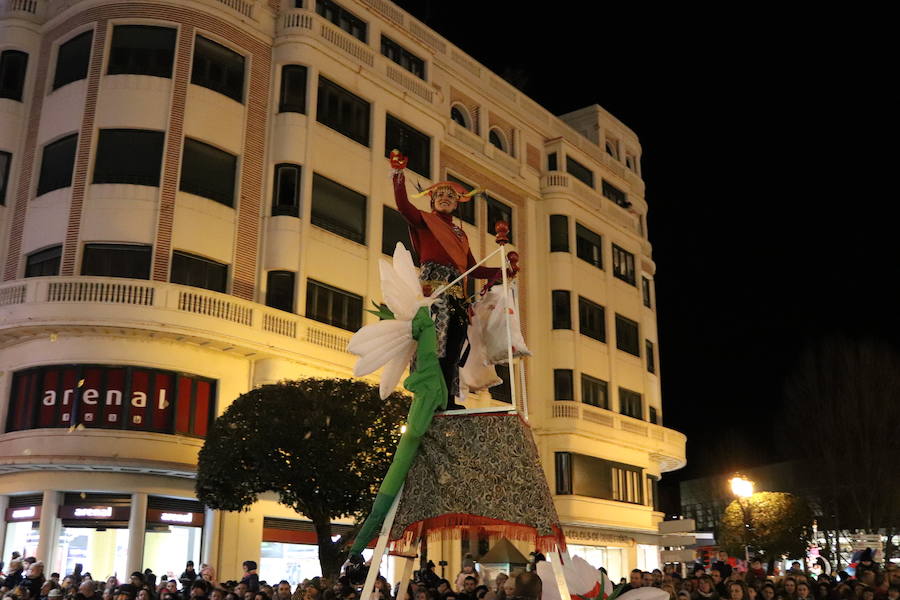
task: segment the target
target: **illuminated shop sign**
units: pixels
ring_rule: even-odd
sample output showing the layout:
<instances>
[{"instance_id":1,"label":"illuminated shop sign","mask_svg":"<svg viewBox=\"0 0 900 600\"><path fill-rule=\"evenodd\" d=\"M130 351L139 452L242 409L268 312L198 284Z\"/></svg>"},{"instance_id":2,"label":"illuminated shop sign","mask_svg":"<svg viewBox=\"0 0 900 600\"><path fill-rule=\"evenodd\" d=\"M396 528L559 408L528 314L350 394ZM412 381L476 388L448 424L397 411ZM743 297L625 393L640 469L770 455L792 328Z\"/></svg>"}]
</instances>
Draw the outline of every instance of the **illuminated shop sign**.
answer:
<instances>
[{"instance_id":1,"label":"illuminated shop sign","mask_svg":"<svg viewBox=\"0 0 900 600\"><path fill-rule=\"evenodd\" d=\"M94 428L152 431L204 437L214 413L215 397L215 381L193 375L138 367L89 365L55 365L14 372L7 431L41 428L66 428L78 425Z\"/></svg>"},{"instance_id":2,"label":"illuminated shop sign","mask_svg":"<svg viewBox=\"0 0 900 600\"><path fill-rule=\"evenodd\" d=\"M147 522L174 525L202 527L204 523L204 514L201 512L188 512L154 509L147 509Z\"/></svg>"},{"instance_id":3,"label":"illuminated shop sign","mask_svg":"<svg viewBox=\"0 0 900 600\"><path fill-rule=\"evenodd\" d=\"M28 506L30 507L10 508L6 509L6 522L23 521L34 521L40 519L40 506Z\"/></svg>"},{"instance_id":4,"label":"illuminated shop sign","mask_svg":"<svg viewBox=\"0 0 900 600\"><path fill-rule=\"evenodd\" d=\"M130 514L130 507L126 506L78 506L66 505L59 508L58 517L65 519L108 520L113 521L128 521Z\"/></svg>"}]
</instances>

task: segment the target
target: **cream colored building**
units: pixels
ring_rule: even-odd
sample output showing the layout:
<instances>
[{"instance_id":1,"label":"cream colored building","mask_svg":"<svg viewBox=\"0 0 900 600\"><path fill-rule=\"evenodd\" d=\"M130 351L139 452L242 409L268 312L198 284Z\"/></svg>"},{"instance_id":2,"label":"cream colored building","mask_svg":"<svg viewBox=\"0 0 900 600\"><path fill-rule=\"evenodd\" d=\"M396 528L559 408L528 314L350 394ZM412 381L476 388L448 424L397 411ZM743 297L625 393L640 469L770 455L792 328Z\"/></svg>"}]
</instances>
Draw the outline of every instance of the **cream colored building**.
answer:
<instances>
[{"instance_id":1,"label":"cream colored building","mask_svg":"<svg viewBox=\"0 0 900 600\"><path fill-rule=\"evenodd\" d=\"M657 565L655 483L663 473L684 466L685 436L662 425L654 286L638 137L599 105L555 117L390 1L382 0L0 0L0 391L0 536L6 560L13 549L37 555L61 573L82 562L97 577L146 567L180 574L186 559L212 563L223 579L239 577L242 560L259 560L263 579L297 581L317 569L307 521L269 498L242 515L206 510L193 499L193 476L207 426L236 396L260 384L307 376L348 376L354 359L344 350L352 329L372 318L361 310L379 295L378 260L405 234L394 206L385 151L398 145L415 159L407 179L425 184L450 177L487 189L461 217L477 257L494 250L493 221L510 219L523 270L520 276L523 325L534 356L525 362L531 424L570 544L613 576ZM448 574L456 574L464 550L478 552L474 538L429 544L429 558L449 560ZM469 397L470 407L501 405L504 391Z\"/></svg>"}]
</instances>

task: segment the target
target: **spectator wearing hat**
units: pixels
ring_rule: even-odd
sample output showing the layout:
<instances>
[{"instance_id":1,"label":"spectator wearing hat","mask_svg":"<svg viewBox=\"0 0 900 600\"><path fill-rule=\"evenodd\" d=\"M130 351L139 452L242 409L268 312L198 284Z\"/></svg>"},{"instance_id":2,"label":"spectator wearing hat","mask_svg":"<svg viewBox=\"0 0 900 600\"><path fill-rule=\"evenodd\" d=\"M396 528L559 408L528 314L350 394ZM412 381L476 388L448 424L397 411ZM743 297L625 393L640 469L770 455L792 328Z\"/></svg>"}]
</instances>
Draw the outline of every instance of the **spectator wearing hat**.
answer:
<instances>
[{"instance_id":1,"label":"spectator wearing hat","mask_svg":"<svg viewBox=\"0 0 900 600\"><path fill-rule=\"evenodd\" d=\"M245 584L248 591L255 592L259 591L260 586L259 579L257 572L258 567L256 562L252 560L248 560L243 562L244 575L240 583Z\"/></svg>"},{"instance_id":2,"label":"spectator wearing hat","mask_svg":"<svg viewBox=\"0 0 900 600\"><path fill-rule=\"evenodd\" d=\"M63 597L63 593L61 589L57 587L50 589L47 595L47 600L58 600Z\"/></svg>"},{"instance_id":3,"label":"spectator wearing hat","mask_svg":"<svg viewBox=\"0 0 900 600\"><path fill-rule=\"evenodd\" d=\"M46 579L44 575L44 564L40 561L33 561L24 578L19 584L28 588L30 598L35 598L39 597L41 590Z\"/></svg>"},{"instance_id":4,"label":"spectator wearing hat","mask_svg":"<svg viewBox=\"0 0 900 600\"><path fill-rule=\"evenodd\" d=\"M16 556L10 562L8 572L4 581L4 586L9 590L14 589L24 578L24 563ZM13 554L17 555L18 553Z\"/></svg>"}]
</instances>

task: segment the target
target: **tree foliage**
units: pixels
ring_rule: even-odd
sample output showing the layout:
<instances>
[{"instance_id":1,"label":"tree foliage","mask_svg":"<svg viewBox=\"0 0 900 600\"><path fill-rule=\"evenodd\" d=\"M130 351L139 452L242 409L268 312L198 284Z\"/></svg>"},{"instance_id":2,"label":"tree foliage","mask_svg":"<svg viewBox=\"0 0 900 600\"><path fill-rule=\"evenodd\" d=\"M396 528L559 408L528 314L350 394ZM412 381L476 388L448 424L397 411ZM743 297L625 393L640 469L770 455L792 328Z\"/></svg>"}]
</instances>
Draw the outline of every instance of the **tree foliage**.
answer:
<instances>
[{"instance_id":1,"label":"tree foliage","mask_svg":"<svg viewBox=\"0 0 900 600\"><path fill-rule=\"evenodd\" d=\"M345 548L351 533L332 543L330 523L334 518L355 517L358 524L369 509L392 459L409 406L409 399L397 392L382 402L377 387L361 381L346 379L304 379L263 386L238 397L214 423L199 454L196 490L198 499L211 508L232 511L248 510L262 492L276 492L281 502L310 519L316 531L323 575L336 575L346 555Z\"/></svg>"},{"instance_id":2,"label":"tree foliage","mask_svg":"<svg viewBox=\"0 0 900 600\"><path fill-rule=\"evenodd\" d=\"M747 498L732 501L726 508L722 517L717 537L720 543L730 555L743 556L745 545L749 546L751 554L771 563L782 555L796 556L805 555L811 533L813 516L805 500L787 493L775 492L758 492Z\"/></svg>"}]
</instances>

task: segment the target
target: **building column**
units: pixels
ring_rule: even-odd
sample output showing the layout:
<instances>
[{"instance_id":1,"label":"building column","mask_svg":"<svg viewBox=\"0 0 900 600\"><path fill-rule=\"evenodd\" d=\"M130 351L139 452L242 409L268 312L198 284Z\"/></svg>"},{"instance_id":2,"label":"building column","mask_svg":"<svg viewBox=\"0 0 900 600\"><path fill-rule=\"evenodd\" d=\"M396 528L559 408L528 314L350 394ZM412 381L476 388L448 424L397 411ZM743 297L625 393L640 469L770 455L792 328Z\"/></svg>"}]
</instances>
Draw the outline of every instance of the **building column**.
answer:
<instances>
[{"instance_id":1,"label":"building column","mask_svg":"<svg viewBox=\"0 0 900 600\"><path fill-rule=\"evenodd\" d=\"M6 519L6 512L9 502L9 497L5 495L0 495L0 549L5 548L6 530L7 526Z\"/></svg>"},{"instance_id":2,"label":"building column","mask_svg":"<svg viewBox=\"0 0 900 600\"><path fill-rule=\"evenodd\" d=\"M52 564L53 552L56 546L58 515L60 503L60 493L54 490L44 490L43 493L41 509L41 518L39 524L39 539L36 554L38 559L43 561L47 565Z\"/></svg>"},{"instance_id":3,"label":"building column","mask_svg":"<svg viewBox=\"0 0 900 600\"><path fill-rule=\"evenodd\" d=\"M204 508L204 525L202 537L201 564L205 564L213 566L218 574L218 551L220 527L218 512L209 508Z\"/></svg>"},{"instance_id":4,"label":"building column","mask_svg":"<svg viewBox=\"0 0 900 600\"><path fill-rule=\"evenodd\" d=\"M129 521L129 537L126 566L126 572L131 573L137 571L143 571L143 559L146 524L146 518L148 501L148 497L146 493L133 493L132 497Z\"/></svg>"}]
</instances>

